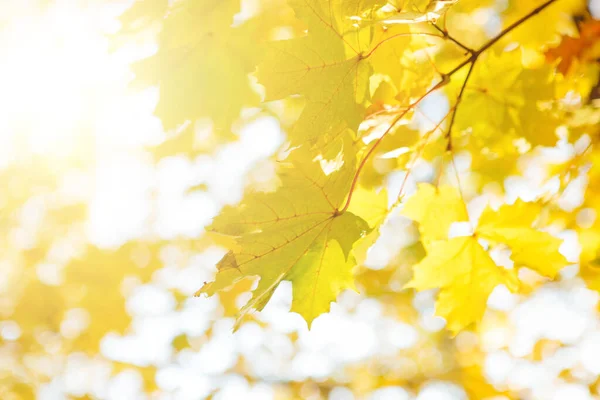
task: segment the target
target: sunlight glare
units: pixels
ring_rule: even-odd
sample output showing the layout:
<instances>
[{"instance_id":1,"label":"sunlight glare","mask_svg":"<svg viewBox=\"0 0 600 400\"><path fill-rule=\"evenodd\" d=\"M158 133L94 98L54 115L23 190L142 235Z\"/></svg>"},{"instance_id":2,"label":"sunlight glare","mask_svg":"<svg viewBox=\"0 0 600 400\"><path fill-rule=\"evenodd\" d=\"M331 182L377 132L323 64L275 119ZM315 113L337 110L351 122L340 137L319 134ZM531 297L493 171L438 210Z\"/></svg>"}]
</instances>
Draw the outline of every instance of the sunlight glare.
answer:
<instances>
[{"instance_id":1,"label":"sunlight glare","mask_svg":"<svg viewBox=\"0 0 600 400\"><path fill-rule=\"evenodd\" d=\"M14 151L63 158L77 152L94 152L97 136L123 132L117 127L125 122L122 112L106 120L106 111L125 101L134 94L126 91L127 81L132 78L127 66L136 56L133 52L121 51L110 53L109 48L109 34L119 28L115 18L121 7L96 6L92 3L57 1L43 9L32 7L12 17L0 37L0 86L2 90L0 94L0 134L3 143L12 148L12 153L5 149L6 154L13 156ZM103 121L99 130L95 121Z\"/></svg>"}]
</instances>

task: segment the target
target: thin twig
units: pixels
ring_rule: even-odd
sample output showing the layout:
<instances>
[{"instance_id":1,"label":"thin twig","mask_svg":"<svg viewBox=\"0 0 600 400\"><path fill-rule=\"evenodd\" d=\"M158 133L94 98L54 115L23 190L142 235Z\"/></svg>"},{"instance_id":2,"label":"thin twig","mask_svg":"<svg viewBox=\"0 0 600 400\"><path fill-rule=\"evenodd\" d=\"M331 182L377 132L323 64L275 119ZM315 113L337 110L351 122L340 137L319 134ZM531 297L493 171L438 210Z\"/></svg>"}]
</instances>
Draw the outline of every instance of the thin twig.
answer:
<instances>
[{"instance_id":1,"label":"thin twig","mask_svg":"<svg viewBox=\"0 0 600 400\"><path fill-rule=\"evenodd\" d=\"M361 172L367 161L386 136L405 115L422 101L430 94L448 83L454 74L468 64L471 64L469 71L461 89L457 102L459 101L475 64L480 55L516 28L532 17L536 15L558 0L548 0L509 26L477 50L471 52L471 56L462 62L446 74L442 75L442 79L424 94L411 104L391 122L390 126L374 144L365 155L359 164L352 181L347 199L343 207L335 212L335 215L339 215L345 212L349 206ZM452 120L448 132L449 136L457 109L458 103L454 108ZM449 150L451 150L451 143L449 140Z\"/></svg>"},{"instance_id":2,"label":"thin twig","mask_svg":"<svg viewBox=\"0 0 600 400\"><path fill-rule=\"evenodd\" d=\"M382 141L387 135L404 116L415 107L431 93L443 86L448 81L441 80L418 99L412 103L390 123L390 125L384 133L377 140L362 159L355 174L350 188L348 197L344 205L340 210L335 213L339 215L343 213L348 209L359 176L367 161Z\"/></svg>"},{"instance_id":3,"label":"thin twig","mask_svg":"<svg viewBox=\"0 0 600 400\"><path fill-rule=\"evenodd\" d=\"M430 137L435 131L439 130L442 124L446 119L448 117L449 113L448 113L436 124L434 128L428 131L423 138L423 142L414 155L412 159L409 164L409 166L401 184L398 195L396 201L392 204L391 209L399 205L403 194L404 188L408 180L408 178L417 160L426 146L428 142Z\"/></svg>"},{"instance_id":4,"label":"thin twig","mask_svg":"<svg viewBox=\"0 0 600 400\"><path fill-rule=\"evenodd\" d=\"M512 24L506 28L495 37L493 38L479 49L476 53L480 54L485 51L496 43L513 30L532 17L539 13L557 0L548 0Z\"/></svg>"},{"instance_id":5,"label":"thin twig","mask_svg":"<svg viewBox=\"0 0 600 400\"><path fill-rule=\"evenodd\" d=\"M462 43L453 37L445 30L439 27L434 23L430 24L443 35L443 37L449 40L471 54L473 54L475 51Z\"/></svg>"},{"instance_id":6,"label":"thin twig","mask_svg":"<svg viewBox=\"0 0 600 400\"><path fill-rule=\"evenodd\" d=\"M452 127L453 127L458 108L462 99L464 91L475 65L476 59L470 64L470 66L465 79L462 85L456 100L454 110L452 114L447 133L446 135L448 140L446 151L452 151Z\"/></svg>"}]
</instances>

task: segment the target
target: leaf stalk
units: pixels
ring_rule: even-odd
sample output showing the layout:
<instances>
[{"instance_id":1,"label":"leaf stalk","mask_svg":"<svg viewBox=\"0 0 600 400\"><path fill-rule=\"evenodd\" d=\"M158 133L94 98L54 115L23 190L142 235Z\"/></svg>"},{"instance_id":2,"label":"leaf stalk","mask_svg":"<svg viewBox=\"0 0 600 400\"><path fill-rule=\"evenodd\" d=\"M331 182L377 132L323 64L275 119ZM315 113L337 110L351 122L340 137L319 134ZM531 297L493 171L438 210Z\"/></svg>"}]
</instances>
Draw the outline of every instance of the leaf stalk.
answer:
<instances>
[{"instance_id":1,"label":"leaf stalk","mask_svg":"<svg viewBox=\"0 0 600 400\"><path fill-rule=\"evenodd\" d=\"M476 50L472 50L455 39L450 37L447 32L433 24L443 35L463 49L470 53L470 56L454 68L448 73L442 75L441 80L399 114L391 123L387 129L368 151L360 162L352 181L347 198L342 208L335 211L334 216L340 215L347 211L349 206L360 175L367 161L372 155L383 140L393 129L408 112L412 110L430 94L447 84L455 73L470 63L469 70L459 92L456 103L454 107L447 135L449 140L447 147L448 152L452 150L451 137L451 130L454 123L456 113L464 91L479 56L515 29L557 1L558 0L548 0L543 3L501 31L500 33Z\"/></svg>"}]
</instances>

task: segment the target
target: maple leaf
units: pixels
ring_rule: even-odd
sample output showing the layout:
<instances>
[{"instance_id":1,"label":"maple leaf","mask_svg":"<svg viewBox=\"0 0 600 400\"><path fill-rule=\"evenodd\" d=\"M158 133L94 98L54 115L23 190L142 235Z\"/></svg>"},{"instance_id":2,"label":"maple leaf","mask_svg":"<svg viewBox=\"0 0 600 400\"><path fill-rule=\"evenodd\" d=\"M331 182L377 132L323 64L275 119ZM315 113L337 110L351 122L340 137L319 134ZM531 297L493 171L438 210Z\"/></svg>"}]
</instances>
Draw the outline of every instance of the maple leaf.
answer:
<instances>
[{"instance_id":1,"label":"maple leaf","mask_svg":"<svg viewBox=\"0 0 600 400\"><path fill-rule=\"evenodd\" d=\"M154 113L162 120L165 129L172 129L187 121L194 121L201 117L210 117L218 127L228 131L230 124L238 117L242 107L258 104L258 96L252 88L248 74L254 70L258 51L256 42L246 26L232 27L233 17L239 10L240 4L238 0L213 0L200 2L190 1L182 1L174 3L165 17L159 39L159 49L156 54L135 64L133 68L136 75L137 84L145 86L156 85L160 88L160 98Z\"/></svg>"},{"instance_id":2,"label":"maple leaf","mask_svg":"<svg viewBox=\"0 0 600 400\"><path fill-rule=\"evenodd\" d=\"M504 284L511 290L516 290L518 286L518 281L513 271L503 269L497 266L491 258L474 237L457 237L449 240L430 243L427 255L423 260L413 267L415 277L405 286L416 290L440 289L436 303L436 313L447 320L447 328L455 334L472 324L480 321L485 311L487 299L495 287L500 284Z\"/></svg>"},{"instance_id":3,"label":"maple leaf","mask_svg":"<svg viewBox=\"0 0 600 400\"><path fill-rule=\"evenodd\" d=\"M556 101L554 71L547 65L529 69L523 68L521 51L517 49L507 52L490 52L483 55L481 61L476 63L465 90L456 118L456 132L469 132L479 147L490 148L501 153L511 150L515 146L509 141L503 140L508 134L514 138L523 137L533 145L552 146L556 144L557 138L555 131L560 124L560 114L553 105ZM456 92L458 88L449 84L450 90ZM496 150L497 145L509 147ZM462 85L462 81L458 78L456 84ZM455 98L456 94L452 93L450 98Z\"/></svg>"},{"instance_id":4,"label":"maple leaf","mask_svg":"<svg viewBox=\"0 0 600 400\"><path fill-rule=\"evenodd\" d=\"M427 49L434 46L427 40L431 40L431 36L421 36L417 33L425 32L422 26L414 27L403 25L395 25L391 26L375 25L373 29L373 47L377 50L370 52L369 60L376 74L385 74L394 85L396 99L403 101L423 94L435 77L436 70L431 67L431 62Z\"/></svg>"},{"instance_id":5,"label":"maple leaf","mask_svg":"<svg viewBox=\"0 0 600 400\"><path fill-rule=\"evenodd\" d=\"M587 52L592 51L595 44L599 42L600 38L600 20L589 20L583 22L579 28L579 37L575 38L567 35L562 36L561 42L555 47L548 49L545 53L546 59L551 62L560 60L557 66L557 70L564 75L566 75L575 59L581 59L585 57Z\"/></svg>"},{"instance_id":6,"label":"maple leaf","mask_svg":"<svg viewBox=\"0 0 600 400\"><path fill-rule=\"evenodd\" d=\"M376 191L359 186L354 190L352 200L348 209L351 212L366 221L371 229L369 233L358 240L355 244L353 249L353 253L358 264L363 264L366 260L368 250L380 236L378 227L381 225L388 213L388 200L387 191L383 190Z\"/></svg>"},{"instance_id":7,"label":"maple leaf","mask_svg":"<svg viewBox=\"0 0 600 400\"><path fill-rule=\"evenodd\" d=\"M509 246L512 251L511 257L515 263L526 266L538 272L542 275L553 279L561 268L567 265L567 261L559 251L559 247L562 241L546 232L531 227L540 214L542 208L536 203L528 203L518 199L513 205L504 205L497 211L487 209L481 216L476 232L478 236L498 243L503 243Z\"/></svg>"},{"instance_id":8,"label":"maple leaf","mask_svg":"<svg viewBox=\"0 0 600 400\"><path fill-rule=\"evenodd\" d=\"M264 62L259 65L258 74L259 82L266 87L266 101L281 99L291 95L302 95L306 102L303 112L289 134L296 143L312 142L317 138L326 135L336 135L348 128L356 130L364 112L363 105L368 98L368 83L371 69L361 50L364 43L354 34L357 29L351 26L349 17L360 12L361 6L373 7L373 2L331 0L328 5L316 0L297 0L289 2L298 17L308 25L308 36L280 41L270 42Z\"/></svg>"},{"instance_id":9,"label":"maple leaf","mask_svg":"<svg viewBox=\"0 0 600 400\"><path fill-rule=\"evenodd\" d=\"M240 206L227 208L213 223L212 229L220 233L235 236L238 247L229 252L217 265L218 271L214 282L206 284L199 292L211 295L248 276L259 276L260 280L249 301L241 311L240 318L252 308L262 310L279 284L283 280L291 280L293 293L292 310L300 313L310 326L315 317L329 310L329 305L341 290L354 287L352 273L355 262L349 253L353 245L369 228L364 220L349 212L339 213L350 186L354 170L354 161L345 157L340 168L326 175L319 162L306 163L305 155L300 148L294 151L280 170L281 187L273 193L249 193ZM347 154L350 143L345 141L343 151Z\"/></svg>"},{"instance_id":10,"label":"maple leaf","mask_svg":"<svg viewBox=\"0 0 600 400\"><path fill-rule=\"evenodd\" d=\"M526 24L522 24L507 36L504 44L512 43L517 43L521 46L538 50L553 41L556 36L567 31L573 31L575 26L572 15L584 15L586 12L586 2L579 0L563 0L551 2L550 6L544 9L544 18L531 18ZM509 0L507 5L502 12L502 20L503 26L509 26L517 21L529 12L534 9L548 3L548 0Z\"/></svg>"},{"instance_id":11,"label":"maple leaf","mask_svg":"<svg viewBox=\"0 0 600 400\"><path fill-rule=\"evenodd\" d=\"M426 241L430 241L447 239L450 226L453 222L468 221L468 217L465 205L457 189L450 186L435 187L431 184L421 183L418 187L416 194L412 196L405 202L401 213L419 223L419 230Z\"/></svg>"},{"instance_id":12,"label":"maple leaf","mask_svg":"<svg viewBox=\"0 0 600 400\"><path fill-rule=\"evenodd\" d=\"M375 190L369 189L359 186L354 191L351 203L348 210L366 221L371 228L375 227L381 224L387 215L388 209L388 195L386 190Z\"/></svg>"},{"instance_id":13,"label":"maple leaf","mask_svg":"<svg viewBox=\"0 0 600 400\"><path fill-rule=\"evenodd\" d=\"M515 270L506 270L496 265L487 252L478 242L476 238L482 238L493 242L506 244L511 248L513 261L520 266L526 266L547 277L554 278L560 269L568 263L558 250L561 241L547 233L534 229L532 225L539 215L541 208L537 203L527 203L519 200L512 205L504 205L497 212L489 209L482 214L474 236L440 240L446 237L449 224L454 220L444 213L452 214L454 206L459 211L459 200L451 190L446 193L446 197L456 205L448 207L444 205L443 196L435 193L434 188L425 186L419 198L413 195L409 210L409 214L422 223L423 236L439 240L429 242L427 248L427 256L419 263L413 267L415 278L406 286L421 290L439 288L440 292L436 304L436 313L447 320L449 329L455 333L480 320L485 310L485 303L492 290L499 284L505 284L511 291L519 288ZM421 209L418 203L425 204Z\"/></svg>"}]
</instances>

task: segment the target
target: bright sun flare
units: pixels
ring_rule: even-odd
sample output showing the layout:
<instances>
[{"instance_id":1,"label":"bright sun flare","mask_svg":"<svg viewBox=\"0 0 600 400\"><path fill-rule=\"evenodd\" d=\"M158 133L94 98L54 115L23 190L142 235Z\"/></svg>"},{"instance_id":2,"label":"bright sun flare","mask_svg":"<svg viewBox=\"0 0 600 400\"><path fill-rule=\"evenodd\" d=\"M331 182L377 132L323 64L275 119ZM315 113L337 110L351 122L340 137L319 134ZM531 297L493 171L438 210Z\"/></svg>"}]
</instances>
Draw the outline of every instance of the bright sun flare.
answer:
<instances>
[{"instance_id":1,"label":"bright sun flare","mask_svg":"<svg viewBox=\"0 0 600 400\"><path fill-rule=\"evenodd\" d=\"M99 138L104 141L108 138L123 140L124 130L128 129L128 140L134 133L134 116L124 114L122 110L131 108L132 98L139 95L126 89L130 77L127 66L141 49L123 48L115 52L111 52L109 34L115 32L119 26L116 17L123 8L123 4L111 7L70 2L58 2L45 8L35 7L29 2L8 2L0 7L12 17L0 33L0 116L0 165L21 153L50 155L61 158L72 154L76 151L81 154L95 149ZM146 101L141 102L151 106L152 99L145 93Z\"/></svg>"}]
</instances>

